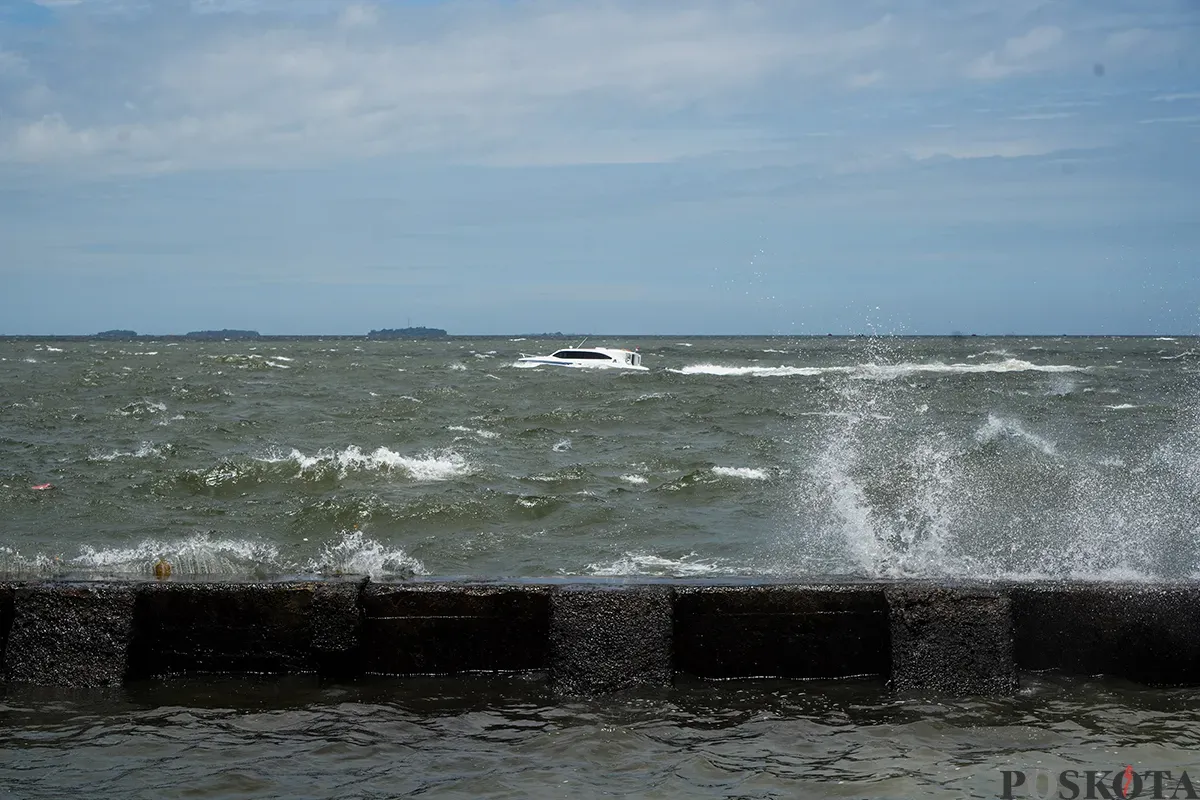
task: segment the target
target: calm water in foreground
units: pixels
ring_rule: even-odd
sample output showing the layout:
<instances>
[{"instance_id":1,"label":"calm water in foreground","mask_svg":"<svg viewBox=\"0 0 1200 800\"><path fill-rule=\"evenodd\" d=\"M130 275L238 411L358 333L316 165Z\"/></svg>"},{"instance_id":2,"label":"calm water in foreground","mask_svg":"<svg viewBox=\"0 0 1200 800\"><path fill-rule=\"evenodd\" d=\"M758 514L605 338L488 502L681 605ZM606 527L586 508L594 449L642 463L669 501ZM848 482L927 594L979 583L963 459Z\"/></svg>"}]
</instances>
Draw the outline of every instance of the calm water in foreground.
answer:
<instances>
[{"instance_id":1,"label":"calm water in foreground","mask_svg":"<svg viewBox=\"0 0 1200 800\"><path fill-rule=\"evenodd\" d=\"M520 678L425 679L321 688L311 681L171 681L113 691L80 693L10 688L0 698L0 797L9 798L394 798L591 798L596 797L697 798L996 798L1003 790L1001 770L1079 770L1156 770L1172 771L1167 797L1184 769L1200 781L1200 691L1147 691L1130 685L1024 676L1022 693L1011 699L942 702L896 698L876 684L839 685L763 682L689 683L663 693L569 702L554 698L541 682Z\"/></svg>"}]
</instances>

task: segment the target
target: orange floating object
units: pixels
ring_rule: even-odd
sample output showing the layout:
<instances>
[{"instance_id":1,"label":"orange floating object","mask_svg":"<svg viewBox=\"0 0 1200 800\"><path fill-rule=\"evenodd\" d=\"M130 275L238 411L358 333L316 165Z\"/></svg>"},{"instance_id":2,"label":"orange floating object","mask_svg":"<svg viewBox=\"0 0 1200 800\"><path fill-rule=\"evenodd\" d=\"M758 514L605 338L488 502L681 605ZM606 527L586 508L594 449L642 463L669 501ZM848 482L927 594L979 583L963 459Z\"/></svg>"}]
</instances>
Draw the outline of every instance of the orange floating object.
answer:
<instances>
[{"instance_id":1,"label":"orange floating object","mask_svg":"<svg viewBox=\"0 0 1200 800\"><path fill-rule=\"evenodd\" d=\"M53 489L55 487L49 483L44 483L31 486L31 490L38 490L36 491Z\"/></svg>"}]
</instances>

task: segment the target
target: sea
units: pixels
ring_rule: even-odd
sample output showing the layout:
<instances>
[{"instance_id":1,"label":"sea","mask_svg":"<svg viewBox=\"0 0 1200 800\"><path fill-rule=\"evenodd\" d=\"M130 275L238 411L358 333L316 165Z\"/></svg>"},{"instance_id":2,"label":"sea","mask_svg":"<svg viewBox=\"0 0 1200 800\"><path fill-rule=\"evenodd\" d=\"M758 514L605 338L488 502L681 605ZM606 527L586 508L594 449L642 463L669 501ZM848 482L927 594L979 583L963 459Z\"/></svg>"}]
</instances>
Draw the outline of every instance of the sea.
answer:
<instances>
[{"instance_id":1,"label":"sea","mask_svg":"<svg viewBox=\"0 0 1200 800\"><path fill-rule=\"evenodd\" d=\"M164 558L177 576L222 580L331 575L634 579L645 576L754 579L906 578L1132 581L1193 580L1200 576L1200 340L1186 337L595 337L585 345L637 348L647 371L522 366L517 359L579 343L556 337L519 336L404 340L273 338L240 341L0 339L0 573L6 578L147 578ZM10 686L0 690L0 797L735 797L1000 797L1004 770L1029 773L1013 796L1033 796L1062 770L1191 770L1200 788L1200 692L1150 689L1109 679L1031 675L1013 699L949 701L899 697L870 682L823 686L762 680L715 683L683 680L671 690L586 701L550 696L543 681L517 676L379 681L329 687L300 678L187 678L85 692Z\"/></svg>"}]
</instances>

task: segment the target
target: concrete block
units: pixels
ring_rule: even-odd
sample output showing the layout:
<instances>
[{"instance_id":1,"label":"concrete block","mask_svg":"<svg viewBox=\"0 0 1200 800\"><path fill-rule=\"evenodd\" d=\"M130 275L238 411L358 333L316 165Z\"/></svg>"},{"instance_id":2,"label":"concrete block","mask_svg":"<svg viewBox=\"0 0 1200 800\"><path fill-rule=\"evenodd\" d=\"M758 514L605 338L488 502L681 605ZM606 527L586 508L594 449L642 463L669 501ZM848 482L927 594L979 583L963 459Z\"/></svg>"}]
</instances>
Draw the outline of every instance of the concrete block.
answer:
<instances>
[{"instance_id":1,"label":"concrete block","mask_svg":"<svg viewBox=\"0 0 1200 800\"><path fill-rule=\"evenodd\" d=\"M27 585L16 589L13 595L11 623L4 652L5 675L8 682L77 687L96 687L118 685L124 679L133 627L135 590L129 585L47 583Z\"/></svg>"},{"instance_id":2,"label":"concrete block","mask_svg":"<svg viewBox=\"0 0 1200 800\"><path fill-rule=\"evenodd\" d=\"M367 673L384 675L447 674L482 671L531 671L548 667L549 589L543 585L417 584L369 584L362 593L364 616L363 639L363 665Z\"/></svg>"},{"instance_id":3,"label":"concrete block","mask_svg":"<svg viewBox=\"0 0 1200 800\"><path fill-rule=\"evenodd\" d=\"M1016 638L1016 658L1020 669L1033 671L1052 670L1078 675L1111 675L1155 686L1200 686L1200 587L1189 585L1050 584L1015 587L1011 590Z\"/></svg>"},{"instance_id":4,"label":"concrete block","mask_svg":"<svg viewBox=\"0 0 1200 800\"><path fill-rule=\"evenodd\" d=\"M152 677L189 673L289 673L316 672L319 666L313 655L313 609L316 586L313 582L273 583L166 583L141 585L137 596L136 631L131 653L130 678ZM347 641L339 634L324 631L317 641L330 644Z\"/></svg>"},{"instance_id":5,"label":"concrete block","mask_svg":"<svg viewBox=\"0 0 1200 800\"><path fill-rule=\"evenodd\" d=\"M895 690L955 695L1002 695L1014 693L1018 684L1014 654L1012 617L1009 598L1003 593L983 589L953 588L894 587L886 591L890 611L892 664L891 685Z\"/></svg>"},{"instance_id":6,"label":"concrete block","mask_svg":"<svg viewBox=\"0 0 1200 800\"><path fill-rule=\"evenodd\" d=\"M676 588L674 638L676 670L707 678L766 677L829 679L846 677L887 676L889 667L889 633L886 601L880 587L868 584L839 586L759 585Z\"/></svg>"},{"instance_id":7,"label":"concrete block","mask_svg":"<svg viewBox=\"0 0 1200 800\"><path fill-rule=\"evenodd\" d=\"M10 631L13 623L14 607L14 597L16 589L12 584L0 583L0 666L3 665Z\"/></svg>"},{"instance_id":8,"label":"concrete block","mask_svg":"<svg viewBox=\"0 0 1200 800\"><path fill-rule=\"evenodd\" d=\"M670 686L673 675L672 659L673 633L672 590L665 586L631 586L627 587L560 587L551 594L550 641L550 673L552 684L557 691L570 694L599 694L640 686Z\"/></svg>"},{"instance_id":9,"label":"concrete block","mask_svg":"<svg viewBox=\"0 0 1200 800\"><path fill-rule=\"evenodd\" d=\"M359 581L315 584L311 609L311 649L319 674L332 678L350 678L362 673L362 639L364 612L361 603L361 594L367 583L367 578Z\"/></svg>"}]
</instances>

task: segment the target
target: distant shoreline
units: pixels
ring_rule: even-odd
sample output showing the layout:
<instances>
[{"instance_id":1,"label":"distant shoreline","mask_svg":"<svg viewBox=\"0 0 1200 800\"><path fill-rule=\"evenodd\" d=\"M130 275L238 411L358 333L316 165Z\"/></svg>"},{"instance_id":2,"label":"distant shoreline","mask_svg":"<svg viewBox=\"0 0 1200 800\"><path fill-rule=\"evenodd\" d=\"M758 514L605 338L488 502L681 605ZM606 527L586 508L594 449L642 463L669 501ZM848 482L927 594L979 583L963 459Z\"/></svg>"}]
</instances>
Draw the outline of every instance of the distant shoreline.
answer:
<instances>
[{"instance_id":1,"label":"distant shoreline","mask_svg":"<svg viewBox=\"0 0 1200 800\"><path fill-rule=\"evenodd\" d=\"M1200 338L1200 334L1177 333L1125 334L878 334L818 334L814 333L712 334L682 333L647 334L603 333L585 334L537 333L408 335L336 334L244 334L227 336L211 335L206 331L203 335L190 334L138 334L127 336L92 334L0 334L0 341L66 341L111 342L129 341L150 342L321 341L428 341L451 340L510 340L514 338L573 341L603 339L882 339L949 339L953 340L990 339L1154 339L1166 337L1183 339Z\"/></svg>"}]
</instances>

